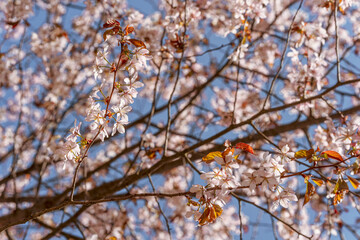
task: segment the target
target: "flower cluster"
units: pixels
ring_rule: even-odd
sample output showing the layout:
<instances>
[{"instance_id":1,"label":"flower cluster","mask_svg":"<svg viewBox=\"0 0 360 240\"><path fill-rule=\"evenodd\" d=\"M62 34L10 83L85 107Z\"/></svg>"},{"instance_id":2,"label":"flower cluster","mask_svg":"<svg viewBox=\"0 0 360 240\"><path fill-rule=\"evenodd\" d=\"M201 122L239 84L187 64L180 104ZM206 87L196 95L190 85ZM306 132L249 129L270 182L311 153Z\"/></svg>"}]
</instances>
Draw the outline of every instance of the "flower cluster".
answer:
<instances>
[{"instance_id":1,"label":"flower cluster","mask_svg":"<svg viewBox=\"0 0 360 240\"><path fill-rule=\"evenodd\" d=\"M240 167L239 155L243 152L254 154L253 149L247 144L243 143L239 143L234 147L226 140L226 149L222 152L212 152L202 159L207 163L215 161L220 167L215 167L209 172L201 174L201 178L208 183L204 186L196 184L191 187L190 192L194 193L198 200L196 201L189 198L188 205L196 208L186 214L188 217L194 215L195 220L199 221L199 225L204 225L215 221L222 213L222 208L226 203L229 194L235 190L247 188L253 193L259 185L264 192L268 189L275 192L275 198L271 210L275 211L279 204L285 208L289 207L289 201L297 201L298 199L293 190L289 188L283 187L279 184L282 182L280 177L285 173L283 159L290 160L294 153L289 152L289 148L286 144L281 150L280 155L273 158L269 153L262 153L259 155L260 165L256 170L252 170L243 174L244 177L240 184L237 180L234 171Z\"/></svg>"},{"instance_id":2,"label":"flower cluster","mask_svg":"<svg viewBox=\"0 0 360 240\"><path fill-rule=\"evenodd\" d=\"M212 152L201 159L206 163L216 162L220 167L215 167L209 172L200 174L201 179L205 180L207 184L204 186L197 184L191 187L190 192L195 194L196 201L188 197L188 206L192 207L191 211L187 212L186 217L194 216L194 219L198 221L200 225L205 225L213 222L222 214L223 208L229 198L229 194L237 190L249 189L249 195L255 195L257 189L261 189L261 192L268 195L272 201L270 211L274 212L280 205L284 208L289 208L290 201L298 201L298 197L295 195L294 186L289 180L288 186L284 186L285 179L297 176L303 176L306 184L306 188L303 205L309 202L316 192L316 189L310 181L311 180L317 185L321 187L325 181L329 185L327 198L333 198L333 204L336 205L343 201L344 197L349 191L347 179L356 190L360 186L360 182L356 179L346 174L346 170L351 170L353 175L359 173L359 138L358 131L359 125L349 123L348 127L339 127L337 140L340 141L350 157L356 157L356 161L351 165L337 167L345 161L339 153L331 150L323 151L319 149L300 150L295 153L291 152L288 144L279 149L275 149L276 153L275 157L266 152L260 153L256 158L260 161L253 169L249 169L242 173L241 185L236 177L236 169L239 169L241 164L239 157L243 151L254 154L253 149L247 144L243 143L239 143L233 148L228 140L225 144L226 148L223 152ZM316 168L332 168L337 177L335 184L333 184L327 179L323 180L304 173ZM302 171L291 173L285 168L285 164L304 158L314 165ZM323 161L328 161L331 159L337 160L337 163L319 165Z\"/></svg>"},{"instance_id":3,"label":"flower cluster","mask_svg":"<svg viewBox=\"0 0 360 240\"><path fill-rule=\"evenodd\" d=\"M100 78L100 86L96 87L89 99L90 105L87 110L86 121L90 122L91 137L85 137L80 134L80 129L81 123L71 130L71 134L66 138L66 142L62 145L60 152L65 156L65 160L79 161L87 152L94 141L98 138L102 141L109 136L108 132L111 127L111 137L117 133L125 134L125 125L129 123L128 113L132 110L131 105L138 94L137 89L144 85L139 80L138 74L146 65L146 61L151 58L145 44L141 41L130 37L130 34L134 32L134 27L130 26L122 28L117 20L109 19L103 26L106 30L103 35L105 43L103 50L98 51L93 69L95 80ZM120 53L117 59L112 60L108 57L110 48L115 41L120 48ZM86 149L81 154L81 148ZM128 47L133 45L133 50ZM112 127L108 125L112 123ZM126 73L129 76L125 77ZM80 141L77 140L80 136Z\"/></svg>"},{"instance_id":4,"label":"flower cluster","mask_svg":"<svg viewBox=\"0 0 360 240\"><path fill-rule=\"evenodd\" d=\"M60 1L1 0L0 5L1 26L0 63L0 134L1 192L0 239L51 238L56 235L63 238L106 239L226 239L251 231L253 238L263 238L261 229L267 228L271 221L275 239L326 239L335 234L358 238L360 226L350 214L360 209L358 199L360 168L359 68L354 64L360 55L360 1L348 0L280 1L258 0L159 0L147 8L129 0L84 1L80 0ZM75 224L60 224L63 210ZM223 149L217 144L225 138L233 138L233 147L228 141ZM260 225L253 219L254 209L258 208ZM271 216L260 220L262 213ZM36 216L36 221L23 222Z\"/></svg>"}]
</instances>

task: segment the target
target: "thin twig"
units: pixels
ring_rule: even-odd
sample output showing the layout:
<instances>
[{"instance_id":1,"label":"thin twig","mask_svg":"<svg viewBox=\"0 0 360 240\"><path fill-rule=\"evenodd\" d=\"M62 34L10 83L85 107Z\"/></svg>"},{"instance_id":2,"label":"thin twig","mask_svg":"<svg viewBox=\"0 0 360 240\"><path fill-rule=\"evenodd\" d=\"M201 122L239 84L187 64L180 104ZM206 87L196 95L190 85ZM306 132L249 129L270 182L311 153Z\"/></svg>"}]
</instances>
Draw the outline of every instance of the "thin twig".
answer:
<instances>
[{"instance_id":1,"label":"thin twig","mask_svg":"<svg viewBox=\"0 0 360 240\"><path fill-rule=\"evenodd\" d=\"M167 229L170 239L171 240L172 238L170 226L169 227L169 222L167 218L162 209L157 197L155 197L155 200L157 203L159 210L165 221ZM148 178L152 188L155 193L155 188L152 180L150 174L148 174Z\"/></svg>"},{"instance_id":2,"label":"thin twig","mask_svg":"<svg viewBox=\"0 0 360 240\"><path fill-rule=\"evenodd\" d=\"M303 234L299 231L294 228L294 227L283 220L276 216L268 210L258 205L251 201L249 201L240 197L233 193L230 194L235 197L237 199L250 204L260 209L268 214L272 217L274 218L288 227L299 235L300 235L308 239L310 239L313 237L309 237Z\"/></svg>"},{"instance_id":3,"label":"thin twig","mask_svg":"<svg viewBox=\"0 0 360 240\"><path fill-rule=\"evenodd\" d=\"M79 168L84 159L86 158L89 150L94 143L96 139L104 128L104 126L100 126L97 132L90 142L86 147L85 151L80 159L79 159L77 167L76 167L72 183L72 190L70 196L70 200L73 201L73 197L76 185L77 173L78 175ZM116 87L116 81L117 73L120 67L123 52L123 48L124 44L122 42L121 45L121 52L119 55L115 70L114 71L114 75L113 79L112 88L109 97L107 98L106 105L106 109L104 114L104 118L108 117L108 112L111 100Z\"/></svg>"},{"instance_id":4,"label":"thin twig","mask_svg":"<svg viewBox=\"0 0 360 240\"><path fill-rule=\"evenodd\" d=\"M270 86L269 93L270 93L271 93L274 87L275 83L275 82L280 74L280 72L282 69L285 57L285 53L286 53L289 42L292 29L292 27L299 12L302 6L304 0L301 0L301 1L297 10L291 22L287 36L285 46L281 56L280 65L277 71L275 76L272 81ZM270 94L268 94L266 97L265 101L264 101L262 109L265 109L267 101L269 100L270 96Z\"/></svg>"},{"instance_id":5,"label":"thin twig","mask_svg":"<svg viewBox=\"0 0 360 240\"><path fill-rule=\"evenodd\" d=\"M240 240L243 240L243 224L241 210L242 212L242 204L241 200L238 199L238 205L239 207L238 212L240 224Z\"/></svg>"},{"instance_id":6,"label":"thin twig","mask_svg":"<svg viewBox=\"0 0 360 240\"><path fill-rule=\"evenodd\" d=\"M279 147L272 141L263 133L259 130L258 130L256 126L251 122L250 124L259 135L260 135L267 141L272 145L277 148L277 149L281 151L280 147Z\"/></svg>"},{"instance_id":7,"label":"thin twig","mask_svg":"<svg viewBox=\"0 0 360 240\"><path fill-rule=\"evenodd\" d=\"M75 193L76 182L78 171L81 164L81 162L79 161L76 167L73 178L72 185L72 190L70 196L70 200L73 201L74 191Z\"/></svg>"},{"instance_id":8,"label":"thin twig","mask_svg":"<svg viewBox=\"0 0 360 240\"><path fill-rule=\"evenodd\" d=\"M176 78L173 88L168 101L167 110L167 125L165 134L165 138L164 149L162 157L163 158L166 156L169 138L169 133L171 125L171 111L172 99L176 89L178 82L180 78L181 64L182 61L184 56L185 46L185 39L187 27L186 18L186 14L187 0L185 0L184 9L184 30L182 38L183 45L182 46L180 59L179 57L178 61L178 67L177 71Z\"/></svg>"},{"instance_id":9,"label":"thin twig","mask_svg":"<svg viewBox=\"0 0 360 240\"><path fill-rule=\"evenodd\" d=\"M231 124L235 124L236 122L235 117L236 105L238 94L239 86L239 82L240 64L240 59L241 51L239 51L237 59L237 65L236 82L236 89L234 102L233 107L233 111ZM242 40L245 36L245 30L242 38L238 39L240 40L240 44L239 42L238 47L241 47L242 43ZM244 24L244 28L247 21L247 19L246 19Z\"/></svg>"},{"instance_id":10,"label":"thin twig","mask_svg":"<svg viewBox=\"0 0 360 240\"><path fill-rule=\"evenodd\" d=\"M187 156L188 155L184 154L184 157L193 170L195 170L200 176L202 174L201 171L198 170Z\"/></svg>"},{"instance_id":11,"label":"thin twig","mask_svg":"<svg viewBox=\"0 0 360 240\"><path fill-rule=\"evenodd\" d=\"M338 29L339 29L337 20L338 4L338 0L335 0L334 18L335 28L335 40L336 42L335 47L336 57L337 75L337 82L341 82L340 68L339 51L339 40Z\"/></svg>"},{"instance_id":12,"label":"thin twig","mask_svg":"<svg viewBox=\"0 0 360 240\"><path fill-rule=\"evenodd\" d=\"M340 112L342 111L340 111L333 106L323 97L320 98L332 109L338 113L339 113L343 120L345 118L343 114Z\"/></svg>"}]
</instances>

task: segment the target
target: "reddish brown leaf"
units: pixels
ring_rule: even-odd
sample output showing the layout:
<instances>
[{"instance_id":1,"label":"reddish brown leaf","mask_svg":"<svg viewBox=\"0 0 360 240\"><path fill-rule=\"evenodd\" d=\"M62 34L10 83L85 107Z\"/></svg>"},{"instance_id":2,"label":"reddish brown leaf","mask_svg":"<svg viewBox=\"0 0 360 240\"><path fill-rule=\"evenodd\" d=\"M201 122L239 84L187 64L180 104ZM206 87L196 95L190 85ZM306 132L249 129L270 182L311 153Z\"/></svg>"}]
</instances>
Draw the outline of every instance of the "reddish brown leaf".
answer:
<instances>
[{"instance_id":1,"label":"reddish brown leaf","mask_svg":"<svg viewBox=\"0 0 360 240\"><path fill-rule=\"evenodd\" d=\"M315 152L314 149L310 149L306 151L306 159L308 160L313 156Z\"/></svg>"},{"instance_id":2,"label":"reddish brown leaf","mask_svg":"<svg viewBox=\"0 0 360 240\"><path fill-rule=\"evenodd\" d=\"M125 34L126 35L127 35L133 32L134 31L134 27L132 27L126 26L124 30Z\"/></svg>"},{"instance_id":3,"label":"reddish brown leaf","mask_svg":"<svg viewBox=\"0 0 360 240\"><path fill-rule=\"evenodd\" d=\"M113 35L113 30L112 29L108 29L110 30L106 30L103 34L103 38L105 42L107 39L107 35Z\"/></svg>"},{"instance_id":4,"label":"reddish brown leaf","mask_svg":"<svg viewBox=\"0 0 360 240\"><path fill-rule=\"evenodd\" d=\"M104 24L103 25L104 28L109 28L115 26L120 26L120 24L117 20L111 19L110 19Z\"/></svg>"},{"instance_id":5,"label":"reddish brown leaf","mask_svg":"<svg viewBox=\"0 0 360 240\"><path fill-rule=\"evenodd\" d=\"M254 154L254 152L251 146L245 143L239 143L237 144L236 144L235 148L242 149L244 151L248 152L252 154Z\"/></svg>"},{"instance_id":6,"label":"reddish brown leaf","mask_svg":"<svg viewBox=\"0 0 360 240\"><path fill-rule=\"evenodd\" d=\"M174 35L176 35L176 39L170 40L170 44L176 49L176 52L182 52L184 48L184 46L185 46L183 41L182 41L177 33Z\"/></svg>"},{"instance_id":7,"label":"reddish brown leaf","mask_svg":"<svg viewBox=\"0 0 360 240\"><path fill-rule=\"evenodd\" d=\"M322 151L322 156L323 154L325 158L330 158L340 161L344 161L341 155L335 151L324 151L323 153Z\"/></svg>"},{"instance_id":8,"label":"reddish brown leaf","mask_svg":"<svg viewBox=\"0 0 360 240\"><path fill-rule=\"evenodd\" d=\"M127 41L130 41L133 45L137 47L141 47L146 48L146 46L142 41L135 39L130 39Z\"/></svg>"},{"instance_id":9,"label":"reddish brown leaf","mask_svg":"<svg viewBox=\"0 0 360 240\"><path fill-rule=\"evenodd\" d=\"M309 202L312 196L316 193L315 188L310 182L307 182L306 189L306 193L305 193L303 206Z\"/></svg>"},{"instance_id":10,"label":"reddish brown leaf","mask_svg":"<svg viewBox=\"0 0 360 240\"><path fill-rule=\"evenodd\" d=\"M208 207L206 207L204 211L198 220L199 221L199 225L201 226L206 224L209 218L210 212L210 208Z\"/></svg>"}]
</instances>

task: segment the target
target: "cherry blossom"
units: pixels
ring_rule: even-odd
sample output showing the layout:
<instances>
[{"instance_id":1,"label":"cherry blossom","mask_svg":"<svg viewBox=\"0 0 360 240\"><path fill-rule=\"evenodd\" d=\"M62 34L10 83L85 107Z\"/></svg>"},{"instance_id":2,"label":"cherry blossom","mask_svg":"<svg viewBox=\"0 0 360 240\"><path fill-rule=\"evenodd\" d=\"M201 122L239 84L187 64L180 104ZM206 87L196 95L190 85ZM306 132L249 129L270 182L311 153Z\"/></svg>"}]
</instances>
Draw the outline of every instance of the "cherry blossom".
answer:
<instances>
[{"instance_id":1,"label":"cherry blossom","mask_svg":"<svg viewBox=\"0 0 360 240\"><path fill-rule=\"evenodd\" d=\"M257 0L175 0L141 1L112 0L100 1L34 1L0 0L0 86L0 162L3 170L0 174L0 239L167 239L327 239L332 236L344 239L358 239L359 227L354 216L359 211L360 137L359 96L359 36L360 2L348 0L329 1L317 0L311 1L289 0L279 1Z\"/></svg>"},{"instance_id":2,"label":"cherry blossom","mask_svg":"<svg viewBox=\"0 0 360 240\"><path fill-rule=\"evenodd\" d=\"M288 208L289 206L289 202L292 201L298 201L298 199L296 195L294 194L293 190L289 189L285 189L278 195L275 200L272 204L271 209L273 211L275 211L278 207L280 205L285 208Z\"/></svg>"}]
</instances>

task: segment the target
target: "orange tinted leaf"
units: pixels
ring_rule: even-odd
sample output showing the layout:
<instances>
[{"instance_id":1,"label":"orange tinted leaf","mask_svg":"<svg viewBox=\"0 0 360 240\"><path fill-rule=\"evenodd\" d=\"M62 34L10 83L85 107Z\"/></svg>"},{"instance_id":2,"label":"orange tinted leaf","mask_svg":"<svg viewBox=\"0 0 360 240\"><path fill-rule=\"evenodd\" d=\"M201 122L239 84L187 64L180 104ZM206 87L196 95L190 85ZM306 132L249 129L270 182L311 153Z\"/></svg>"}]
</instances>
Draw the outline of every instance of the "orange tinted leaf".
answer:
<instances>
[{"instance_id":1,"label":"orange tinted leaf","mask_svg":"<svg viewBox=\"0 0 360 240\"><path fill-rule=\"evenodd\" d=\"M107 35L113 35L113 30L112 29L108 29L110 30L106 30L103 34L103 38L105 42L107 39Z\"/></svg>"},{"instance_id":2,"label":"orange tinted leaf","mask_svg":"<svg viewBox=\"0 0 360 240\"><path fill-rule=\"evenodd\" d=\"M320 179L312 178L314 179L312 179L314 183L321 187L324 183L324 181Z\"/></svg>"},{"instance_id":3,"label":"orange tinted leaf","mask_svg":"<svg viewBox=\"0 0 360 240\"><path fill-rule=\"evenodd\" d=\"M310 182L307 182L306 189L306 193L305 193L303 206L309 202L312 196L316 193L315 188Z\"/></svg>"},{"instance_id":4,"label":"orange tinted leaf","mask_svg":"<svg viewBox=\"0 0 360 240\"><path fill-rule=\"evenodd\" d=\"M221 215L223 210L219 205L215 204L214 203L214 208L218 217Z\"/></svg>"},{"instance_id":5,"label":"orange tinted leaf","mask_svg":"<svg viewBox=\"0 0 360 240\"><path fill-rule=\"evenodd\" d=\"M244 36L241 42L241 45L244 45L246 42L246 38Z\"/></svg>"},{"instance_id":6,"label":"orange tinted leaf","mask_svg":"<svg viewBox=\"0 0 360 240\"><path fill-rule=\"evenodd\" d=\"M212 152L208 154L206 155L208 156L203 157L202 160L207 163L209 163L213 161L214 161L215 156L216 157L218 157L222 158L222 153L218 151L214 152Z\"/></svg>"},{"instance_id":7,"label":"orange tinted leaf","mask_svg":"<svg viewBox=\"0 0 360 240\"><path fill-rule=\"evenodd\" d=\"M254 152L251 146L245 143L237 143L235 147L239 149L243 149L241 150L248 152L252 154L254 154Z\"/></svg>"},{"instance_id":8,"label":"orange tinted leaf","mask_svg":"<svg viewBox=\"0 0 360 240\"><path fill-rule=\"evenodd\" d=\"M334 188L333 193L335 194L333 202L334 204L335 205L339 204L343 199L346 194L349 190L347 183L340 177L337 182Z\"/></svg>"},{"instance_id":9,"label":"orange tinted leaf","mask_svg":"<svg viewBox=\"0 0 360 240\"><path fill-rule=\"evenodd\" d=\"M234 152L234 148L227 148L222 154L223 158L224 157L230 154L230 153L233 154Z\"/></svg>"},{"instance_id":10,"label":"orange tinted leaf","mask_svg":"<svg viewBox=\"0 0 360 240\"><path fill-rule=\"evenodd\" d=\"M135 39L130 39L127 41L130 41L133 45L137 47L141 47L146 48L146 46L142 41Z\"/></svg>"},{"instance_id":11,"label":"orange tinted leaf","mask_svg":"<svg viewBox=\"0 0 360 240\"><path fill-rule=\"evenodd\" d=\"M213 222L220 216L222 212L222 208L219 205L215 204L211 207L211 209L209 218L209 222Z\"/></svg>"},{"instance_id":12,"label":"orange tinted leaf","mask_svg":"<svg viewBox=\"0 0 360 240\"><path fill-rule=\"evenodd\" d=\"M148 156L150 160L152 160L156 157L156 153L157 153L161 154L163 150L161 147L155 147L157 148L153 148L146 151L146 155Z\"/></svg>"},{"instance_id":13,"label":"orange tinted leaf","mask_svg":"<svg viewBox=\"0 0 360 240\"><path fill-rule=\"evenodd\" d=\"M326 158L330 158L340 161L344 161L341 155L335 151L325 151L321 153L323 154L322 155L326 156L324 157Z\"/></svg>"},{"instance_id":14,"label":"orange tinted leaf","mask_svg":"<svg viewBox=\"0 0 360 240\"><path fill-rule=\"evenodd\" d=\"M341 194L335 194L333 201L333 204L336 205L340 203L342 201L343 197Z\"/></svg>"},{"instance_id":15,"label":"orange tinted leaf","mask_svg":"<svg viewBox=\"0 0 360 240\"><path fill-rule=\"evenodd\" d=\"M354 178L351 177L347 175L348 179L354 188L357 189L358 188L360 184L359 181Z\"/></svg>"},{"instance_id":16,"label":"orange tinted leaf","mask_svg":"<svg viewBox=\"0 0 360 240\"><path fill-rule=\"evenodd\" d=\"M209 218L210 212L210 208L208 207L206 207L204 211L198 220L199 222L199 224L200 226L205 225Z\"/></svg>"},{"instance_id":17,"label":"orange tinted leaf","mask_svg":"<svg viewBox=\"0 0 360 240\"><path fill-rule=\"evenodd\" d=\"M125 34L126 35L127 35L133 32L134 31L134 27L132 27L126 26L124 30Z\"/></svg>"},{"instance_id":18,"label":"orange tinted leaf","mask_svg":"<svg viewBox=\"0 0 360 240\"><path fill-rule=\"evenodd\" d=\"M208 222L210 222L210 223L215 221L217 217L216 214L214 207L212 207L211 206L210 211Z\"/></svg>"},{"instance_id":19,"label":"orange tinted leaf","mask_svg":"<svg viewBox=\"0 0 360 240\"><path fill-rule=\"evenodd\" d=\"M189 198L187 205L190 206L194 206L198 207L200 204L197 202L190 199Z\"/></svg>"}]
</instances>

